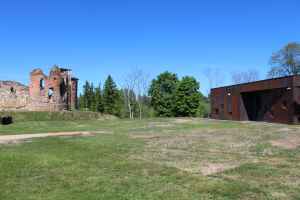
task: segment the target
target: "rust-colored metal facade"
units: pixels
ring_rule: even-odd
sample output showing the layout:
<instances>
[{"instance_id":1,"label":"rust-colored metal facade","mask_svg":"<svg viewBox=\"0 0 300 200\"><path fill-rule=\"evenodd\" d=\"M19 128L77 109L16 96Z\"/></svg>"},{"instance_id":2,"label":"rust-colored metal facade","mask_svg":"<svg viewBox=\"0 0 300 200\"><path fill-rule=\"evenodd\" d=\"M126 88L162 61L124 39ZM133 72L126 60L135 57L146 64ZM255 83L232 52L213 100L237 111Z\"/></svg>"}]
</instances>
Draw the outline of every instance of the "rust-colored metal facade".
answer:
<instances>
[{"instance_id":1,"label":"rust-colored metal facade","mask_svg":"<svg viewBox=\"0 0 300 200\"><path fill-rule=\"evenodd\" d=\"M288 77L277 78L254 82L211 89L211 118L225 120L248 121L258 121L296 125L300 125L300 76L286 76Z\"/></svg>"}]
</instances>

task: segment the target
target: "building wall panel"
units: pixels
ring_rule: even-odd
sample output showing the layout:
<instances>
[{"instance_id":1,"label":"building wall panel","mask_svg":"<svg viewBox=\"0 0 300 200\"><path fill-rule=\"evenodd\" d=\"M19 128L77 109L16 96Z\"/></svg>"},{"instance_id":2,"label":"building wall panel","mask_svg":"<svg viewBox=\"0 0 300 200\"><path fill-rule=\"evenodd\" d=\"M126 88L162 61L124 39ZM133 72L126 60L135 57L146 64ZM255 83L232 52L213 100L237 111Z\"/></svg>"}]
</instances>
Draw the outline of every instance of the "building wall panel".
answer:
<instances>
[{"instance_id":1,"label":"building wall panel","mask_svg":"<svg viewBox=\"0 0 300 200\"><path fill-rule=\"evenodd\" d=\"M245 120L252 120L277 123L292 124L300 124L300 76L290 76L260 81L251 83L235 85L219 88L212 89L211 92L212 97L211 100L212 108L211 106L212 114L217 109L219 113L211 116L216 119L225 119L242 121Z\"/></svg>"}]
</instances>

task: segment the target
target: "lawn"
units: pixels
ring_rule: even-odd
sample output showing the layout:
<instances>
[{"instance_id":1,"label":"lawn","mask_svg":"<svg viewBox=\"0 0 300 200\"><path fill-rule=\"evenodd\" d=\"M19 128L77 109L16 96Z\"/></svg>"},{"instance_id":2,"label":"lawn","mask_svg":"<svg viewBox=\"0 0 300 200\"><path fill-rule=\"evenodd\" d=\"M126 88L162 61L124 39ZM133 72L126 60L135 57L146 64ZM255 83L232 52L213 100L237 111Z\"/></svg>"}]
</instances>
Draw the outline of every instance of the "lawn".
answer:
<instances>
[{"instance_id":1,"label":"lawn","mask_svg":"<svg viewBox=\"0 0 300 200\"><path fill-rule=\"evenodd\" d=\"M195 118L150 118L152 119L116 120L101 120L16 122L12 124L0 127L0 135L79 131L91 131L90 135L78 135L25 139L15 143L6 143L0 144L0 199L299 199L300 195L300 126L284 126L280 127L225 121L204 120Z\"/></svg>"}]
</instances>

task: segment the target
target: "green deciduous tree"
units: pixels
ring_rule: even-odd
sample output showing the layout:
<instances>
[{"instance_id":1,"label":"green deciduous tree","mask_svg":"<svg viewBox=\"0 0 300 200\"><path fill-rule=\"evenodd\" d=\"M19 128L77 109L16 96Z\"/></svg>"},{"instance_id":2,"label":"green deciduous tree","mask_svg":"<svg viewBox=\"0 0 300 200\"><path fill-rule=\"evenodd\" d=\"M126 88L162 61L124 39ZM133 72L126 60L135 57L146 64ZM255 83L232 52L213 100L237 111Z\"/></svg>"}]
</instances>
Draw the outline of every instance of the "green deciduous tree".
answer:
<instances>
[{"instance_id":1,"label":"green deciduous tree","mask_svg":"<svg viewBox=\"0 0 300 200\"><path fill-rule=\"evenodd\" d=\"M117 115L120 109L119 96L119 92L117 88L115 83L110 75L109 75L105 82L105 84L103 90L103 101L104 109L103 113L108 114Z\"/></svg>"},{"instance_id":2,"label":"green deciduous tree","mask_svg":"<svg viewBox=\"0 0 300 200\"><path fill-rule=\"evenodd\" d=\"M290 75L299 75L300 73L300 46L299 42L293 42L295 43L290 43L288 44L278 51L274 51L270 57L269 62L269 66L270 64L271 68L268 72L267 77L270 78L280 77Z\"/></svg>"},{"instance_id":3,"label":"green deciduous tree","mask_svg":"<svg viewBox=\"0 0 300 200\"><path fill-rule=\"evenodd\" d=\"M210 111L211 107L210 100L208 97L203 96L200 101L199 104L199 106L197 112L197 117L205 118L209 118L210 116Z\"/></svg>"},{"instance_id":4,"label":"green deciduous tree","mask_svg":"<svg viewBox=\"0 0 300 200\"><path fill-rule=\"evenodd\" d=\"M148 92L151 98L151 105L153 106L154 110L154 115L157 117L171 117L175 116L176 112L174 110L174 106L173 93L175 89L176 83L178 83L179 82L177 74L173 74L167 71L157 76L157 78L152 80L150 87Z\"/></svg>"},{"instance_id":5,"label":"green deciduous tree","mask_svg":"<svg viewBox=\"0 0 300 200\"><path fill-rule=\"evenodd\" d=\"M182 117L191 116L196 116L198 105L199 107L199 102L202 96L201 92L198 91L200 87L199 84L194 77L184 76L181 81L176 84L176 87L173 94L174 106L174 111L176 112L176 116Z\"/></svg>"}]
</instances>

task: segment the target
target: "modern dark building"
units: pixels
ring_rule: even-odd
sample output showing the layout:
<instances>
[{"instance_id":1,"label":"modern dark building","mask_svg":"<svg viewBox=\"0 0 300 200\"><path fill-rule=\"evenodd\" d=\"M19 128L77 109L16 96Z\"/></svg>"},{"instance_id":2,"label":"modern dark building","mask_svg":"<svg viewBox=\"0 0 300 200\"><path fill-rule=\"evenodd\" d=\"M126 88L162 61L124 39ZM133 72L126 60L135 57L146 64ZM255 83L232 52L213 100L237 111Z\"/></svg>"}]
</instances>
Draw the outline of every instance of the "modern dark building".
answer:
<instances>
[{"instance_id":1,"label":"modern dark building","mask_svg":"<svg viewBox=\"0 0 300 200\"><path fill-rule=\"evenodd\" d=\"M260 121L265 122L298 125L300 124L300 76L287 76L285 77L270 79L248 83L229 86L211 89L211 118L214 119L244 121Z\"/></svg>"}]
</instances>

